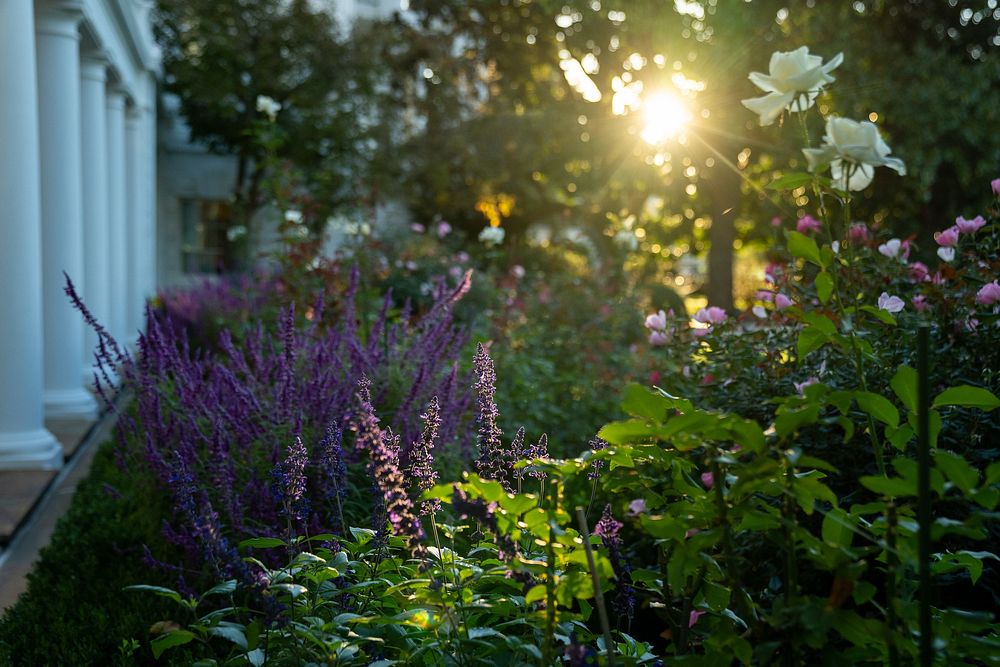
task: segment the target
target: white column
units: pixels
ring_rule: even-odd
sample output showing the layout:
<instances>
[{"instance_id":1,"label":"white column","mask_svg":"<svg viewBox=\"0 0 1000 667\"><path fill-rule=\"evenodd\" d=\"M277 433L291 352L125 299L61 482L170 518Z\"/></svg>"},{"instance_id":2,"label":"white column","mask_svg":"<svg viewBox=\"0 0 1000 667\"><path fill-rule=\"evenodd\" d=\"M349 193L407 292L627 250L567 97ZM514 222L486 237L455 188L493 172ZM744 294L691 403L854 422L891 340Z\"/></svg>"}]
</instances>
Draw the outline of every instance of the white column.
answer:
<instances>
[{"instance_id":1,"label":"white column","mask_svg":"<svg viewBox=\"0 0 1000 667\"><path fill-rule=\"evenodd\" d=\"M144 240L142 205L142 194L144 163L141 158L142 142L141 109L134 105L127 110L125 127L126 139L126 252L126 269L128 277L126 281L127 324L129 337L125 342L132 343L138 331L143 329L142 319L145 296L142 283L143 257L142 251Z\"/></svg>"},{"instance_id":2,"label":"white column","mask_svg":"<svg viewBox=\"0 0 1000 667\"><path fill-rule=\"evenodd\" d=\"M126 192L125 101L125 91L113 86L107 90L106 109L108 149L107 162L108 184L109 256L109 332L123 345L127 345L133 337L129 329L127 291L127 242L126 217L127 213Z\"/></svg>"},{"instance_id":3,"label":"white column","mask_svg":"<svg viewBox=\"0 0 1000 667\"><path fill-rule=\"evenodd\" d=\"M106 95L107 63L102 57L84 57L81 63L81 125L83 178L84 268L84 284L83 297L89 309L102 324L109 326L110 308L109 260L110 243L108 213L108 199ZM96 334L87 327L83 360L83 376L86 383L93 382L94 351L97 343Z\"/></svg>"},{"instance_id":4,"label":"white column","mask_svg":"<svg viewBox=\"0 0 1000 667\"><path fill-rule=\"evenodd\" d=\"M82 386L79 367L84 348L84 323L82 317L72 306L64 291L65 282L64 273L80 288L84 287L83 243L79 35L78 26L83 14L66 2L58 8L42 10L36 15L41 176L43 318L44 330L44 395L46 415L50 417L96 417L96 401Z\"/></svg>"},{"instance_id":5,"label":"white column","mask_svg":"<svg viewBox=\"0 0 1000 667\"><path fill-rule=\"evenodd\" d=\"M41 282L41 226L38 140L39 136L35 57L35 39L32 0L3 0L0 4L0 91L4 92L0 110L0 295L0 469L52 469L62 465L62 449L54 437L44 428L43 415L42 289Z\"/></svg>"},{"instance_id":6,"label":"white column","mask_svg":"<svg viewBox=\"0 0 1000 667\"><path fill-rule=\"evenodd\" d=\"M144 293L147 298L155 296L157 288L157 156L158 151L157 134L157 86L155 76L151 73L147 73L146 78L145 112L143 116L143 144L146 150L145 156L144 185L144 203L143 216L145 232L145 243L143 255L145 261L144 286Z\"/></svg>"}]
</instances>

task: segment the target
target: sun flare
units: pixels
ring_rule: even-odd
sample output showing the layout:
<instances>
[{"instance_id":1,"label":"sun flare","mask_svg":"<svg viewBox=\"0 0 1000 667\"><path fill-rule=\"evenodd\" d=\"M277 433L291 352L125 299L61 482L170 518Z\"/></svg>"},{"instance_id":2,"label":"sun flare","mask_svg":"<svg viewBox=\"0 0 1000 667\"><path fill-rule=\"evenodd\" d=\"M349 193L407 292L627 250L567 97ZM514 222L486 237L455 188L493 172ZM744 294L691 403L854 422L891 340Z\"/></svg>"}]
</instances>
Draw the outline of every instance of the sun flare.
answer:
<instances>
[{"instance_id":1,"label":"sun flare","mask_svg":"<svg viewBox=\"0 0 1000 667\"><path fill-rule=\"evenodd\" d=\"M680 134L691 118L690 112L679 98L669 93L655 93L646 98L641 107L646 122L640 136L648 143L655 145L675 137Z\"/></svg>"}]
</instances>

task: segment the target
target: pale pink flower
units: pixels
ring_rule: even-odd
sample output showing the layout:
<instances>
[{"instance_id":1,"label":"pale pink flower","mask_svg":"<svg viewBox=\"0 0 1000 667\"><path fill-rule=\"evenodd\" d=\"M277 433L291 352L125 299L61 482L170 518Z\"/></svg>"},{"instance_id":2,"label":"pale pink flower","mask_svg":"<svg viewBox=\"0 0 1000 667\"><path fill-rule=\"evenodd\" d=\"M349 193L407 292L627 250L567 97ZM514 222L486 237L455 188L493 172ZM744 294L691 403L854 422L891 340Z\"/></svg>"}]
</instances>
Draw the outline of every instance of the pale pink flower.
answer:
<instances>
[{"instance_id":1,"label":"pale pink flower","mask_svg":"<svg viewBox=\"0 0 1000 667\"><path fill-rule=\"evenodd\" d=\"M440 238L444 238L446 236L451 233L452 229L451 225L444 221L442 221L437 224L436 229L437 236Z\"/></svg>"},{"instance_id":2,"label":"pale pink flower","mask_svg":"<svg viewBox=\"0 0 1000 667\"><path fill-rule=\"evenodd\" d=\"M780 217L776 216L774 217L773 217L771 221L771 225L775 227L779 227L782 225L782 221Z\"/></svg>"},{"instance_id":3,"label":"pale pink flower","mask_svg":"<svg viewBox=\"0 0 1000 667\"><path fill-rule=\"evenodd\" d=\"M867 226L864 223L858 222L850 225L848 229L848 238L853 242L859 243L868 241L870 238L870 232Z\"/></svg>"},{"instance_id":4,"label":"pale pink flower","mask_svg":"<svg viewBox=\"0 0 1000 667\"><path fill-rule=\"evenodd\" d=\"M931 277L931 281L933 285L938 286L944 285L947 282L941 271L936 271ZM940 249L939 250L939 256L940 254Z\"/></svg>"},{"instance_id":5,"label":"pale pink flower","mask_svg":"<svg viewBox=\"0 0 1000 667\"><path fill-rule=\"evenodd\" d=\"M418 234L422 234L426 231L426 227L422 224L418 223L412 223L410 226L411 231Z\"/></svg>"},{"instance_id":6,"label":"pale pink flower","mask_svg":"<svg viewBox=\"0 0 1000 667\"><path fill-rule=\"evenodd\" d=\"M755 295L755 299L770 303L774 301L774 296L773 292L766 290L758 290Z\"/></svg>"},{"instance_id":7,"label":"pale pink flower","mask_svg":"<svg viewBox=\"0 0 1000 667\"><path fill-rule=\"evenodd\" d=\"M696 338L704 337L711 333L711 327L705 328L695 328L691 329L691 335Z\"/></svg>"},{"instance_id":8,"label":"pale pink flower","mask_svg":"<svg viewBox=\"0 0 1000 667\"><path fill-rule=\"evenodd\" d=\"M697 622L700 617L706 613L706 612L698 610L692 610L689 615L689 628L693 627Z\"/></svg>"},{"instance_id":9,"label":"pale pink flower","mask_svg":"<svg viewBox=\"0 0 1000 667\"><path fill-rule=\"evenodd\" d=\"M776 309L781 310L790 306L794 304L793 300L784 294L779 292L775 297L774 301Z\"/></svg>"},{"instance_id":10,"label":"pale pink flower","mask_svg":"<svg viewBox=\"0 0 1000 667\"><path fill-rule=\"evenodd\" d=\"M797 221L796 228L797 231L805 234L819 232L822 227L822 223L809 215L806 215Z\"/></svg>"},{"instance_id":11,"label":"pale pink flower","mask_svg":"<svg viewBox=\"0 0 1000 667\"><path fill-rule=\"evenodd\" d=\"M887 292L883 292L878 299L878 308L886 311L890 313L897 313L903 310L905 306L905 304L902 299L896 296L890 296Z\"/></svg>"},{"instance_id":12,"label":"pale pink flower","mask_svg":"<svg viewBox=\"0 0 1000 667\"><path fill-rule=\"evenodd\" d=\"M768 315L766 310L763 306L759 305L752 306L751 312L757 317L762 319L766 319Z\"/></svg>"},{"instance_id":13,"label":"pale pink flower","mask_svg":"<svg viewBox=\"0 0 1000 667\"><path fill-rule=\"evenodd\" d=\"M461 263L468 263L471 258L468 253L464 251L460 251L456 256L456 260Z\"/></svg>"},{"instance_id":14,"label":"pale pink flower","mask_svg":"<svg viewBox=\"0 0 1000 667\"><path fill-rule=\"evenodd\" d=\"M627 514L631 516L636 516L645 513L647 510L647 504L645 499L638 498L631 501L628 506Z\"/></svg>"},{"instance_id":15,"label":"pale pink flower","mask_svg":"<svg viewBox=\"0 0 1000 667\"><path fill-rule=\"evenodd\" d=\"M519 280L524 278L526 272L523 266L519 265L513 265L510 270L511 275Z\"/></svg>"},{"instance_id":16,"label":"pale pink flower","mask_svg":"<svg viewBox=\"0 0 1000 667\"><path fill-rule=\"evenodd\" d=\"M939 247L937 250L937 254L941 260L946 262L950 262L954 260L956 252L954 247Z\"/></svg>"},{"instance_id":17,"label":"pale pink flower","mask_svg":"<svg viewBox=\"0 0 1000 667\"><path fill-rule=\"evenodd\" d=\"M998 197L1000 197L1000 178L991 181L991 185L993 193Z\"/></svg>"},{"instance_id":18,"label":"pale pink flower","mask_svg":"<svg viewBox=\"0 0 1000 667\"><path fill-rule=\"evenodd\" d=\"M985 285L977 292L976 303L983 305L992 305L1000 301L1000 284L996 279L994 281Z\"/></svg>"},{"instance_id":19,"label":"pale pink flower","mask_svg":"<svg viewBox=\"0 0 1000 667\"><path fill-rule=\"evenodd\" d=\"M665 346L669 341L667 334L663 331L655 330L650 333L649 338L649 343L654 346Z\"/></svg>"},{"instance_id":20,"label":"pale pink flower","mask_svg":"<svg viewBox=\"0 0 1000 667\"><path fill-rule=\"evenodd\" d=\"M896 258L900 256L903 242L897 238L893 238L886 242L879 245L878 248L878 252L883 255L890 258Z\"/></svg>"},{"instance_id":21,"label":"pale pink flower","mask_svg":"<svg viewBox=\"0 0 1000 667\"><path fill-rule=\"evenodd\" d=\"M706 487L704 488L709 489L713 488L714 484L714 476L712 472L705 472L700 475L701 482Z\"/></svg>"},{"instance_id":22,"label":"pale pink flower","mask_svg":"<svg viewBox=\"0 0 1000 667\"><path fill-rule=\"evenodd\" d=\"M667 314L661 309L656 313L648 315L645 320L645 327L652 330L662 331L666 329L667 325Z\"/></svg>"},{"instance_id":23,"label":"pale pink flower","mask_svg":"<svg viewBox=\"0 0 1000 667\"><path fill-rule=\"evenodd\" d=\"M696 321L703 324L718 324L726 321L727 317L725 310L719 307L711 306L712 307L702 308L692 317Z\"/></svg>"},{"instance_id":24,"label":"pale pink flower","mask_svg":"<svg viewBox=\"0 0 1000 667\"><path fill-rule=\"evenodd\" d=\"M956 227L960 233L965 234L975 233L986 224L986 220L981 216L977 216L971 220L966 220L964 217L960 216L956 218Z\"/></svg>"},{"instance_id":25,"label":"pale pink flower","mask_svg":"<svg viewBox=\"0 0 1000 667\"><path fill-rule=\"evenodd\" d=\"M957 244L959 237L959 229L957 226L953 226L943 231L937 232L934 234L934 238L938 245L942 247L953 247Z\"/></svg>"},{"instance_id":26,"label":"pale pink flower","mask_svg":"<svg viewBox=\"0 0 1000 667\"><path fill-rule=\"evenodd\" d=\"M975 332L978 328L980 323L978 319L971 318L965 321L964 326L965 330L969 332Z\"/></svg>"},{"instance_id":27,"label":"pale pink flower","mask_svg":"<svg viewBox=\"0 0 1000 667\"><path fill-rule=\"evenodd\" d=\"M912 305L918 312L922 312L928 308L929 306L924 295L920 294L914 296L911 300Z\"/></svg>"},{"instance_id":28,"label":"pale pink flower","mask_svg":"<svg viewBox=\"0 0 1000 667\"><path fill-rule=\"evenodd\" d=\"M910 279L914 282L923 282L929 279L929 268L923 263L918 261L909 265L909 269Z\"/></svg>"}]
</instances>

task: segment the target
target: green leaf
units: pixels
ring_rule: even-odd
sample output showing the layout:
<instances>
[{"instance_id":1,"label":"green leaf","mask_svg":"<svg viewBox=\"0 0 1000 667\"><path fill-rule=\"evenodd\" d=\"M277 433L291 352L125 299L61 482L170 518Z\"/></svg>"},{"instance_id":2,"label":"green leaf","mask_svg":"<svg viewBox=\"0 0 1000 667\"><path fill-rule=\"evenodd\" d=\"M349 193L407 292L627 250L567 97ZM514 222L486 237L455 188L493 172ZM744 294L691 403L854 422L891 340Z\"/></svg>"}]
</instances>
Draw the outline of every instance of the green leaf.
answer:
<instances>
[{"instance_id":1,"label":"green leaf","mask_svg":"<svg viewBox=\"0 0 1000 667\"><path fill-rule=\"evenodd\" d=\"M703 592L705 601L711 610L717 612L726 608L729 604L731 593L730 589L709 581L705 581L703 587Z\"/></svg>"},{"instance_id":2,"label":"green leaf","mask_svg":"<svg viewBox=\"0 0 1000 667\"><path fill-rule=\"evenodd\" d=\"M814 178L813 174L805 172L791 172L771 181L766 187L767 189L778 190L792 190L812 183Z\"/></svg>"},{"instance_id":3,"label":"green leaf","mask_svg":"<svg viewBox=\"0 0 1000 667\"><path fill-rule=\"evenodd\" d=\"M186 644L192 641L196 637L192 632L185 630L179 630L163 635L161 635L152 640L151 647L154 657L158 659L167 649Z\"/></svg>"},{"instance_id":4,"label":"green leaf","mask_svg":"<svg viewBox=\"0 0 1000 667\"><path fill-rule=\"evenodd\" d=\"M853 394L860 408L865 412L874 418L894 428L899 427L899 413L896 407L887 399L879 394L871 392L857 391Z\"/></svg>"},{"instance_id":5,"label":"green leaf","mask_svg":"<svg viewBox=\"0 0 1000 667\"><path fill-rule=\"evenodd\" d=\"M546 599L546 586L543 584L537 584L529 590L525 596L525 603L528 604Z\"/></svg>"},{"instance_id":6,"label":"green leaf","mask_svg":"<svg viewBox=\"0 0 1000 667\"><path fill-rule=\"evenodd\" d=\"M917 492L915 480L907 480L899 478L891 478L876 476L863 476L859 480L862 485L876 493L893 497L908 496L915 496Z\"/></svg>"},{"instance_id":7,"label":"green leaf","mask_svg":"<svg viewBox=\"0 0 1000 667\"><path fill-rule=\"evenodd\" d=\"M675 519L667 515L659 516L651 516L644 514L641 517L641 524L647 533L656 538L667 538L677 540L683 540L686 531L686 527Z\"/></svg>"},{"instance_id":8,"label":"green leaf","mask_svg":"<svg viewBox=\"0 0 1000 667\"><path fill-rule=\"evenodd\" d=\"M872 315L885 324L895 325L896 321L892 314L885 310L868 305L860 307L860 310Z\"/></svg>"},{"instance_id":9,"label":"green leaf","mask_svg":"<svg viewBox=\"0 0 1000 667\"><path fill-rule=\"evenodd\" d=\"M935 462L938 468L942 470L949 480L965 493L969 493L977 484L979 480L979 473L963 457L950 451L938 449L934 451Z\"/></svg>"},{"instance_id":10,"label":"green leaf","mask_svg":"<svg viewBox=\"0 0 1000 667\"><path fill-rule=\"evenodd\" d=\"M834 508L827 512L822 523L822 537L824 542L840 547L850 547L853 541L855 521L848 513L843 510L838 508Z\"/></svg>"},{"instance_id":11,"label":"green leaf","mask_svg":"<svg viewBox=\"0 0 1000 667\"><path fill-rule=\"evenodd\" d=\"M934 399L933 407L952 406L972 407L979 408L985 411L990 411L1000 406L1000 399L991 392L982 388L965 385L952 387L942 392Z\"/></svg>"},{"instance_id":12,"label":"green leaf","mask_svg":"<svg viewBox=\"0 0 1000 667\"><path fill-rule=\"evenodd\" d=\"M804 359L808 354L829 342L829 336L817 328L809 325L800 332L797 341L796 352L799 359Z\"/></svg>"},{"instance_id":13,"label":"green leaf","mask_svg":"<svg viewBox=\"0 0 1000 667\"><path fill-rule=\"evenodd\" d=\"M916 371L912 368L905 365L901 365L891 380L890 385L893 390L904 406L912 412L917 412L917 407L918 377Z\"/></svg>"},{"instance_id":14,"label":"green leaf","mask_svg":"<svg viewBox=\"0 0 1000 667\"><path fill-rule=\"evenodd\" d=\"M233 593L236 589L236 580L232 579L218 584L204 593L203 597L211 595L221 594L223 595Z\"/></svg>"},{"instance_id":15,"label":"green leaf","mask_svg":"<svg viewBox=\"0 0 1000 667\"><path fill-rule=\"evenodd\" d=\"M248 646L247 638L242 629L232 624L228 624L208 628L207 632L209 634L223 638L235 644L242 649L246 650Z\"/></svg>"},{"instance_id":16,"label":"green leaf","mask_svg":"<svg viewBox=\"0 0 1000 667\"><path fill-rule=\"evenodd\" d=\"M623 444L651 438L655 433L654 428L642 420L630 420L613 422L606 425L599 431L598 436L612 444Z\"/></svg>"},{"instance_id":17,"label":"green leaf","mask_svg":"<svg viewBox=\"0 0 1000 667\"><path fill-rule=\"evenodd\" d=\"M815 284L818 297L821 303L826 304L829 300L832 294L834 285L832 277L826 271L822 271L815 277Z\"/></svg>"},{"instance_id":18,"label":"green leaf","mask_svg":"<svg viewBox=\"0 0 1000 667\"><path fill-rule=\"evenodd\" d=\"M245 540L239 543L239 548L272 548L287 545L283 540L277 538L259 537L258 537Z\"/></svg>"},{"instance_id":19,"label":"green leaf","mask_svg":"<svg viewBox=\"0 0 1000 667\"><path fill-rule=\"evenodd\" d=\"M818 246L815 240L799 232L789 230L785 232L788 250L793 256L805 259L821 267L824 266Z\"/></svg>"},{"instance_id":20,"label":"green leaf","mask_svg":"<svg viewBox=\"0 0 1000 667\"><path fill-rule=\"evenodd\" d=\"M182 596L178 592L171 589L157 586L147 585L132 585L124 588L124 590L131 590L152 592L158 595L172 600L186 607L189 606Z\"/></svg>"},{"instance_id":21,"label":"green leaf","mask_svg":"<svg viewBox=\"0 0 1000 667\"><path fill-rule=\"evenodd\" d=\"M666 415L667 403L662 396L636 383L632 383L625 387L622 407L628 414L646 418L661 424Z\"/></svg>"}]
</instances>

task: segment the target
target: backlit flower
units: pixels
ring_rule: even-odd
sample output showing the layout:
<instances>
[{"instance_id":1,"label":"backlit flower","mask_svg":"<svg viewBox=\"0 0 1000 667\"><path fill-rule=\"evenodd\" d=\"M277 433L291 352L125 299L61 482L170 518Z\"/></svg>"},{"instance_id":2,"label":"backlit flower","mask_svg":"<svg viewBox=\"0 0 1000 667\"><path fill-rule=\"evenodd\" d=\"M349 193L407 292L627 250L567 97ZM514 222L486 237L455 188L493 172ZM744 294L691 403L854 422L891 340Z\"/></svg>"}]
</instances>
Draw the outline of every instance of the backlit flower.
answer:
<instances>
[{"instance_id":1,"label":"backlit flower","mask_svg":"<svg viewBox=\"0 0 1000 667\"><path fill-rule=\"evenodd\" d=\"M872 181L875 167L884 166L892 169L901 175L905 175L905 165L899 158L889 157L890 150L874 124L866 121L860 122L838 117L831 117L827 119L823 145L819 148L803 148L810 171L819 171L829 165L835 186L843 190L857 191L866 188Z\"/></svg>"},{"instance_id":2,"label":"backlit flower","mask_svg":"<svg viewBox=\"0 0 1000 667\"><path fill-rule=\"evenodd\" d=\"M667 317L665 311L661 309L656 313L648 315L645 320L645 326L652 330L661 331L666 329L667 325Z\"/></svg>"},{"instance_id":3,"label":"backlit flower","mask_svg":"<svg viewBox=\"0 0 1000 667\"><path fill-rule=\"evenodd\" d=\"M790 52L776 52L771 55L768 74L751 72L748 79L767 94L761 97L744 99L741 104L760 116L760 124L764 126L772 124L786 109L795 112L805 111L811 107L823 86L835 80L829 73L843 62L843 53L838 54L824 65L820 56L810 55L808 47L804 46Z\"/></svg>"},{"instance_id":4,"label":"backlit flower","mask_svg":"<svg viewBox=\"0 0 1000 667\"><path fill-rule=\"evenodd\" d=\"M857 223L852 223L848 229L848 237L851 241L859 243L865 242L870 239L870 232L868 228L864 223L859 222Z\"/></svg>"},{"instance_id":5,"label":"backlit flower","mask_svg":"<svg viewBox=\"0 0 1000 667\"><path fill-rule=\"evenodd\" d=\"M977 292L976 303L984 305L991 305L1000 301L1000 284L996 279L994 281L985 285Z\"/></svg>"},{"instance_id":6,"label":"backlit flower","mask_svg":"<svg viewBox=\"0 0 1000 667\"><path fill-rule=\"evenodd\" d=\"M649 343L654 346L666 346L669 342L669 338L664 331L655 330L650 333L649 338Z\"/></svg>"},{"instance_id":7,"label":"backlit flower","mask_svg":"<svg viewBox=\"0 0 1000 667\"><path fill-rule=\"evenodd\" d=\"M998 197L1000 197L1000 178L991 181L991 187L994 194Z\"/></svg>"},{"instance_id":8,"label":"backlit flower","mask_svg":"<svg viewBox=\"0 0 1000 667\"><path fill-rule=\"evenodd\" d=\"M960 216L956 218L956 223L955 227L961 234L969 234L974 233L986 224L985 219L981 216L977 216L971 220L966 220L964 217Z\"/></svg>"},{"instance_id":9,"label":"backlit flower","mask_svg":"<svg viewBox=\"0 0 1000 667\"><path fill-rule=\"evenodd\" d=\"M798 220L796 226L796 230L801 233L806 233L804 234L819 232L822 227L822 223L818 220L809 215L806 215Z\"/></svg>"},{"instance_id":10,"label":"backlit flower","mask_svg":"<svg viewBox=\"0 0 1000 667\"><path fill-rule=\"evenodd\" d=\"M910 277L913 282L923 282L929 279L929 268L923 263L918 261L909 265L909 271Z\"/></svg>"},{"instance_id":11,"label":"backlit flower","mask_svg":"<svg viewBox=\"0 0 1000 667\"><path fill-rule=\"evenodd\" d=\"M887 292L883 292L879 297L877 302L878 308L886 311L890 313L897 313L903 310L905 306L905 304L902 299L896 296L889 295Z\"/></svg>"},{"instance_id":12,"label":"backlit flower","mask_svg":"<svg viewBox=\"0 0 1000 667\"><path fill-rule=\"evenodd\" d=\"M776 309L781 310L790 306L794 304L793 300L784 294L779 292L775 297L774 301Z\"/></svg>"},{"instance_id":13,"label":"backlit flower","mask_svg":"<svg viewBox=\"0 0 1000 667\"><path fill-rule=\"evenodd\" d=\"M505 234L505 230L501 227L494 227L490 226L485 228L478 234L478 240L488 246L498 245L504 242Z\"/></svg>"},{"instance_id":14,"label":"backlit flower","mask_svg":"<svg viewBox=\"0 0 1000 667\"><path fill-rule=\"evenodd\" d=\"M703 308L696 312L693 318L697 323L713 325L724 322L727 318L725 310L719 307L712 306L712 307Z\"/></svg>"},{"instance_id":15,"label":"backlit flower","mask_svg":"<svg viewBox=\"0 0 1000 667\"><path fill-rule=\"evenodd\" d=\"M957 244L959 237L959 229L956 225L934 234L934 238L938 245L944 247L952 247Z\"/></svg>"},{"instance_id":16,"label":"backlit flower","mask_svg":"<svg viewBox=\"0 0 1000 667\"><path fill-rule=\"evenodd\" d=\"M909 254L909 246L908 242L899 240L898 238L894 238L878 246L879 253L890 258L897 258L902 257L904 260Z\"/></svg>"},{"instance_id":17,"label":"backlit flower","mask_svg":"<svg viewBox=\"0 0 1000 667\"><path fill-rule=\"evenodd\" d=\"M262 95L258 95L256 102L256 110L261 113L265 114L271 122L274 122L278 113L281 109L282 105L269 96Z\"/></svg>"}]
</instances>

